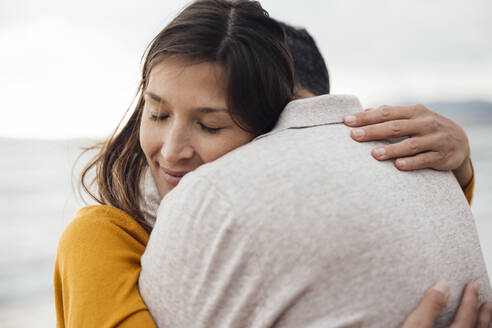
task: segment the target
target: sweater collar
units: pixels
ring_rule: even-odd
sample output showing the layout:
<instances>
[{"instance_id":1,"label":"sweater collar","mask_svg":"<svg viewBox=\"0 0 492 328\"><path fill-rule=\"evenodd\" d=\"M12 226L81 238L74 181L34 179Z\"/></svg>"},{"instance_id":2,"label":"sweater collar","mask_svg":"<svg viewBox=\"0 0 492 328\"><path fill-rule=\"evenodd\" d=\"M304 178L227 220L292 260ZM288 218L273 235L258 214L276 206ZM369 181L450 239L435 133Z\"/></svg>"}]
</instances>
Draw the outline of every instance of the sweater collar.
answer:
<instances>
[{"instance_id":1,"label":"sweater collar","mask_svg":"<svg viewBox=\"0 0 492 328\"><path fill-rule=\"evenodd\" d=\"M357 97L350 95L323 95L315 97L295 100L288 103L272 131L266 134L259 136L255 140L274 134L287 129L304 128L337 123L343 123L343 116L362 111L362 107Z\"/></svg>"}]
</instances>

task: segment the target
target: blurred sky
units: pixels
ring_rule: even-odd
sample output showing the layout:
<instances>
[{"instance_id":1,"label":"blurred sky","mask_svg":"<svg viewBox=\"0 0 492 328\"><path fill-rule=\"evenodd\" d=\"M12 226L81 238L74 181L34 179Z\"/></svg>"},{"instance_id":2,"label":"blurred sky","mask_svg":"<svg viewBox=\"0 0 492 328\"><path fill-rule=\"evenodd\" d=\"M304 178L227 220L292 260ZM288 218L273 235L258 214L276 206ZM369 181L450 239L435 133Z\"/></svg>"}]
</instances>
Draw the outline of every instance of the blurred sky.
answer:
<instances>
[{"instance_id":1,"label":"blurred sky","mask_svg":"<svg viewBox=\"0 0 492 328\"><path fill-rule=\"evenodd\" d=\"M114 1L0 0L0 137L40 138L105 137L112 131L133 99L138 81L141 57L148 43L174 16L189 1L173 0L160 1L124 0ZM295 25L306 27L314 36L328 64L333 93L357 94L365 107L411 100L421 102L478 99L492 101L492 0L429 0L425 1L395 0L314 1L265 0L261 2L273 17Z\"/></svg>"}]
</instances>

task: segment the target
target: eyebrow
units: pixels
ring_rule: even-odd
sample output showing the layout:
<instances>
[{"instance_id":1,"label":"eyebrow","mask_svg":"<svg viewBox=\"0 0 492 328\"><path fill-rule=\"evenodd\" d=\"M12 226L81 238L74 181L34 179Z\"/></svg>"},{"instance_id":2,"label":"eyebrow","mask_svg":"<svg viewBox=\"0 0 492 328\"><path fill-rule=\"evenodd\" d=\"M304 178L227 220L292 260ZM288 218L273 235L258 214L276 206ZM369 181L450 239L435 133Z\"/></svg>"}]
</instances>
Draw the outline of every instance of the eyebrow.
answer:
<instances>
[{"instance_id":1,"label":"eyebrow","mask_svg":"<svg viewBox=\"0 0 492 328\"><path fill-rule=\"evenodd\" d=\"M199 108L195 108L192 110L198 112L202 113L206 113L225 112L229 112L228 109L223 108L203 107L197 107ZM166 100L151 92L145 90L144 94L151 98L153 100L160 103L164 104L169 105L169 104Z\"/></svg>"}]
</instances>

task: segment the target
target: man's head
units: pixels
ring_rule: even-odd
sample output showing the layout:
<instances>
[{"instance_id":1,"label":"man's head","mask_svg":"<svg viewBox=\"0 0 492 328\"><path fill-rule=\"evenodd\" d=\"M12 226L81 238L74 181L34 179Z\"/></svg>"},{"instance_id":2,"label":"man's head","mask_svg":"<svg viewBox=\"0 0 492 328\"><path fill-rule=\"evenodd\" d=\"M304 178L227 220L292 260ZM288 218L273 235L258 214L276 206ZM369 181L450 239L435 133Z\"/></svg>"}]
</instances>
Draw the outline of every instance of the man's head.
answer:
<instances>
[{"instance_id":1,"label":"man's head","mask_svg":"<svg viewBox=\"0 0 492 328\"><path fill-rule=\"evenodd\" d=\"M329 77L327 68L324 60L312 36L303 28L296 28L285 23L279 22L284 29L286 37L286 41L294 61L295 71L296 93L297 97L304 98L310 96L316 96L324 94L329 94L330 90Z\"/></svg>"}]
</instances>

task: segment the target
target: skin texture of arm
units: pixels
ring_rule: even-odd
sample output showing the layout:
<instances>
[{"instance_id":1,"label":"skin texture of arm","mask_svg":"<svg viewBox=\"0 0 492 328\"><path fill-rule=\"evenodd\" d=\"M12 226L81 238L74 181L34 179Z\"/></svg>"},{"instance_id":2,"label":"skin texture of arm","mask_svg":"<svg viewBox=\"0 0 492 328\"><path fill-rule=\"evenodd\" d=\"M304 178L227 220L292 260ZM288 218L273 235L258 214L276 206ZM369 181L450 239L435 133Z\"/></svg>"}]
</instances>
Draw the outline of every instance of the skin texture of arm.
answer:
<instances>
[{"instance_id":1,"label":"skin texture of arm","mask_svg":"<svg viewBox=\"0 0 492 328\"><path fill-rule=\"evenodd\" d=\"M141 269L140 258L144 251L150 235L132 218L122 211L110 206L97 205L85 207L79 211L60 237L55 265L54 285L57 327L156 327L149 312L140 295L138 288L138 279Z\"/></svg>"},{"instance_id":2,"label":"skin texture of arm","mask_svg":"<svg viewBox=\"0 0 492 328\"><path fill-rule=\"evenodd\" d=\"M474 191L475 182L475 178L473 166L471 159L470 159L466 162L468 162L471 169L471 179L467 184L461 185L462 189L469 204L471 205L473 197ZM454 173L456 177L457 175L458 174L453 171L453 172Z\"/></svg>"}]
</instances>

